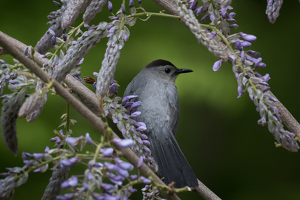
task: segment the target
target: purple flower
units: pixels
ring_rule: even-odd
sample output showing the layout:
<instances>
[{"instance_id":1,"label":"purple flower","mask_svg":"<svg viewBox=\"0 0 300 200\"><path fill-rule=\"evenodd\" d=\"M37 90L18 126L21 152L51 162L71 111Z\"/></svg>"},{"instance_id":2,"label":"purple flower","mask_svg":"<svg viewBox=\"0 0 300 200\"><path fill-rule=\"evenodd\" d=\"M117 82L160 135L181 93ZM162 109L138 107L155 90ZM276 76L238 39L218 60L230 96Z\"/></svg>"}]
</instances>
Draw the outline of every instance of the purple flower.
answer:
<instances>
[{"instance_id":1,"label":"purple flower","mask_svg":"<svg viewBox=\"0 0 300 200\"><path fill-rule=\"evenodd\" d=\"M80 142L84 139L86 139L82 136L76 138L74 137L67 137L66 140L67 144L71 146L77 146L79 143Z\"/></svg>"},{"instance_id":2,"label":"purple flower","mask_svg":"<svg viewBox=\"0 0 300 200\"><path fill-rule=\"evenodd\" d=\"M231 28L235 28L235 29L239 27L237 24L232 24L228 26Z\"/></svg>"},{"instance_id":3,"label":"purple flower","mask_svg":"<svg viewBox=\"0 0 300 200\"><path fill-rule=\"evenodd\" d=\"M131 95L124 97L122 100L122 105L125 106L127 102L131 99L138 97L137 95Z\"/></svg>"},{"instance_id":4,"label":"purple flower","mask_svg":"<svg viewBox=\"0 0 300 200\"><path fill-rule=\"evenodd\" d=\"M218 60L220 61L216 61L213 66L213 71L215 71L219 70L219 69L221 66L223 62L222 60Z\"/></svg>"},{"instance_id":5,"label":"purple flower","mask_svg":"<svg viewBox=\"0 0 300 200\"><path fill-rule=\"evenodd\" d=\"M140 179L143 183L149 185L147 184L151 184L151 180L143 176L140 176Z\"/></svg>"},{"instance_id":6,"label":"purple flower","mask_svg":"<svg viewBox=\"0 0 300 200\"><path fill-rule=\"evenodd\" d=\"M242 49L241 54L241 60L244 64L245 60L245 53Z\"/></svg>"},{"instance_id":7,"label":"purple flower","mask_svg":"<svg viewBox=\"0 0 300 200\"><path fill-rule=\"evenodd\" d=\"M139 116L141 113L140 111L137 111L133 113L129 116L132 118Z\"/></svg>"},{"instance_id":8,"label":"purple flower","mask_svg":"<svg viewBox=\"0 0 300 200\"><path fill-rule=\"evenodd\" d=\"M77 156L74 157L69 159L63 159L59 162L65 167L70 167L75 166L79 159L79 157Z\"/></svg>"},{"instance_id":9,"label":"purple flower","mask_svg":"<svg viewBox=\"0 0 300 200\"><path fill-rule=\"evenodd\" d=\"M130 178L131 180L135 180L139 177L135 174L131 175L130 174Z\"/></svg>"},{"instance_id":10,"label":"purple flower","mask_svg":"<svg viewBox=\"0 0 300 200\"><path fill-rule=\"evenodd\" d=\"M105 183L101 183L100 186L103 190L108 191L114 191L115 189L114 185Z\"/></svg>"},{"instance_id":11,"label":"purple flower","mask_svg":"<svg viewBox=\"0 0 300 200\"><path fill-rule=\"evenodd\" d=\"M76 67L80 66L83 62L84 60L84 58L83 58L77 63ZM79 77L81 75L80 73Z\"/></svg>"},{"instance_id":12,"label":"purple flower","mask_svg":"<svg viewBox=\"0 0 300 200\"><path fill-rule=\"evenodd\" d=\"M112 12L113 6L111 2L109 0L108 3L108 8L109 12Z\"/></svg>"},{"instance_id":13,"label":"purple flower","mask_svg":"<svg viewBox=\"0 0 300 200\"><path fill-rule=\"evenodd\" d=\"M135 130L139 131L143 131L147 130L147 127L145 126L140 126Z\"/></svg>"},{"instance_id":14,"label":"purple flower","mask_svg":"<svg viewBox=\"0 0 300 200\"><path fill-rule=\"evenodd\" d=\"M143 162L143 156L140 156L137 166L137 168L140 168L142 166Z\"/></svg>"},{"instance_id":15,"label":"purple flower","mask_svg":"<svg viewBox=\"0 0 300 200\"><path fill-rule=\"evenodd\" d=\"M237 98L240 98L244 93L244 91L242 89L243 85L241 83L238 87L238 94L239 94Z\"/></svg>"},{"instance_id":16,"label":"purple flower","mask_svg":"<svg viewBox=\"0 0 300 200\"><path fill-rule=\"evenodd\" d=\"M119 167L118 167L116 171L117 171L118 174L124 177L129 177L129 175L128 171L123 169Z\"/></svg>"},{"instance_id":17,"label":"purple flower","mask_svg":"<svg viewBox=\"0 0 300 200\"><path fill-rule=\"evenodd\" d=\"M114 164L108 163L109 162L104 162L105 167L110 170L112 171L116 171L118 167Z\"/></svg>"},{"instance_id":18,"label":"purple flower","mask_svg":"<svg viewBox=\"0 0 300 200\"><path fill-rule=\"evenodd\" d=\"M115 159L118 166L123 169L129 171L133 170L134 167L131 163L125 162L117 158L118 159Z\"/></svg>"},{"instance_id":19,"label":"purple flower","mask_svg":"<svg viewBox=\"0 0 300 200\"><path fill-rule=\"evenodd\" d=\"M139 132L139 136L144 140L148 139L148 136L146 134L140 133Z\"/></svg>"},{"instance_id":20,"label":"purple flower","mask_svg":"<svg viewBox=\"0 0 300 200\"><path fill-rule=\"evenodd\" d=\"M141 4L142 0L138 0L138 3Z\"/></svg>"},{"instance_id":21,"label":"purple flower","mask_svg":"<svg viewBox=\"0 0 300 200\"><path fill-rule=\"evenodd\" d=\"M245 40L249 42L252 42L256 40L256 37L254 35L250 35L240 32L240 36Z\"/></svg>"},{"instance_id":22,"label":"purple flower","mask_svg":"<svg viewBox=\"0 0 300 200\"><path fill-rule=\"evenodd\" d=\"M123 14L127 13L126 12L125 8L123 4L121 4L121 9Z\"/></svg>"},{"instance_id":23,"label":"purple flower","mask_svg":"<svg viewBox=\"0 0 300 200\"><path fill-rule=\"evenodd\" d=\"M215 12L212 12L210 16L210 19L213 23L215 19Z\"/></svg>"},{"instance_id":24,"label":"purple flower","mask_svg":"<svg viewBox=\"0 0 300 200\"><path fill-rule=\"evenodd\" d=\"M122 148L127 148L133 145L133 140L129 139L120 139L114 138L113 141L114 142L119 146Z\"/></svg>"},{"instance_id":25,"label":"purple flower","mask_svg":"<svg viewBox=\"0 0 300 200\"><path fill-rule=\"evenodd\" d=\"M236 40L235 44L235 48L238 50L243 50L243 48L241 44L241 41L240 40Z\"/></svg>"},{"instance_id":26,"label":"purple flower","mask_svg":"<svg viewBox=\"0 0 300 200\"><path fill-rule=\"evenodd\" d=\"M216 36L217 33L218 32L214 31L212 32L207 36L213 38Z\"/></svg>"},{"instance_id":27,"label":"purple flower","mask_svg":"<svg viewBox=\"0 0 300 200\"><path fill-rule=\"evenodd\" d=\"M63 36L63 40L66 41L67 40L67 36L64 32Z\"/></svg>"},{"instance_id":28,"label":"purple flower","mask_svg":"<svg viewBox=\"0 0 300 200\"><path fill-rule=\"evenodd\" d=\"M131 105L130 110L132 110L140 106L142 102L141 101L137 101L135 102Z\"/></svg>"},{"instance_id":29,"label":"purple flower","mask_svg":"<svg viewBox=\"0 0 300 200\"><path fill-rule=\"evenodd\" d=\"M199 0L194 0L190 5L190 9L193 11L195 11L197 7L198 1Z\"/></svg>"},{"instance_id":30,"label":"purple flower","mask_svg":"<svg viewBox=\"0 0 300 200\"><path fill-rule=\"evenodd\" d=\"M49 153L48 152L50 149L47 145L44 151L45 153Z\"/></svg>"},{"instance_id":31,"label":"purple flower","mask_svg":"<svg viewBox=\"0 0 300 200\"><path fill-rule=\"evenodd\" d=\"M56 1L53 1L53 2L56 6L61 7L61 4Z\"/></svg>"},{"instance_id":32,"label":"purple flower","mask_svg":"<svg viewBox=\"0 0 300 200\"><path fill-rule=\"evenodd\" d=\"M231 55L227 56L233 60L237 59L236 58L234 55L230 54Z\"/></svg>"},{"instance_id":33,"label":"purple flower","mask_svg":"<svg viewBox=\"0 0 300 200\"><path fill-rule=\"evenodd\" d=\"M116 84L111 84L113 85L110 85L109 89L111 93L116 94L118 93Z\"/></svg>"},{"instance_id":34,"label":"purple flower","mask_svg":"<svg viewBox=\"0 0 300 200\"><path fill-rule=\"evenodd\" d=\"M129 3L129 7L131 8L133 6L134 2L134 0L130 0Z\"/></svg>"},{"instance_id":35,"label":"purple flower","mask_svg":"<svg viewBox=\"0 0 300 200\"><path fill-rule=\"evenodd\" d=\"M24 51L24 55L27 56L28 54L28 46L27 46Z\"/></svg>"},{"instance_id":36,"label":"purple flower","mask_svg":"<svg viewBox=\"0 0 300 200\"><path fill-rule=\"evenodd\" d=\"M78 180L76 176L73 176L71 177L67 180L62 183L61 186L62 189L68 189L68 188L77 186L78 182Z\"/></svg>"},{"instance_id":37,"label":"purple flower","mask_svg":"<svg viewBox=\"0 0 300 200\"><path fill-rule=\"evenodd\" d=\"M86 133L85 139L87 144L92 144L93 142L93 141L90 136L89 133Z\"/></svg>"},{"instance_id":38,"label":"purple flower","mask_svg":"<svg viewBox=\"0 0 300 200\"><path fill-rule=\"evenodd\" d=\"M259 56L262 55L258 52L252 50L248 50L247 53L248 53L252 56Z\"/></svg>"},{"instance_id":39,"label":"purple flower","mask_svg":"<svg viewBox=\"0 0 300 200\"><path fill-rule=\"evenodd\" d=\"M125 107L127 110L129 106L130 108L131 106L134 102L127 102L124 107Z\"/></svg>"},{"instance_id":40,"label":"purple flower","mask_svg":"<svg viewBox=\"0 0 300 200\"><path fill-rule=\"evenodd\" d=\"M133 193L137 192L137 189L133 188L127 188L127 191L131 193Z\"/></svg>"},{"instance_id":41,"label":"purple flower","mask_svg":"<svg viewBox=\"0 0 300 200\"><path fill-rule=\"evenodd\" d=\"M209 16L209 14L208 13L204 15L201 19L201 23L205 22Z\"/></svg>"},{"instance_id":42,"label":"purple flower","mask_svg":"<svg viewBox=\"0 0 300 200\"><path fill-rule=\"evenodd\" d=\"M147 140L143 140L143 144L149 146L150 146L150 142Z\"/></svg>"},{"instance_id":43,"label":"purple flower","mask_svg":"<svg viewBox=\"0 0 300 200\"><path fill-rule=\"evenodd\" d=\"M57 37L53 36L51 38L52 45L55 45L56 43L56 38Z\"/></svg>"},{"instance_id":44,"label":"purple flower","mask_svg":"<svg viewBox=\"0 0 300 200\"><path fill-rule=\"evenodd\" d=\"M97 193L93 193L92 196L97 200L104 200L104 196Z\"/></svg>"},{"instance_id":45,"label":"purple flower","mask_svg":"<svg viewBox=\"0 0 300 200\"><path fill-rule=\"evenodd\" d=\"M109 147L109 148L102 149L101 148L100 153L102 153L104 156L109 157L113 154L114 150L113 148Z\"/></svg>"},{"instance_id":46,"label":"purple flower","mask_svg":"<svg viewBox=\"0 0 300 200\"><path fill-rule=\"evenodd\" d=\"M241 44L243 47L250 47L251 45L251 43L247 41L242 41Z\"/></svg>"},{"instance_id":47,"label":"purple flower","mask_svg":"<svg viewBox=\"0 0 300 200\"><path fill-rule=\"evenodd\" d=\"M42 153L33 153L33 157L37 159L42 159L44 156L44 154Z\"/></svg>"},{"instance_id":48,"label":"purple flower","mask_svg":"<svg viewBox=\"0 0 300 200\"><path fill-rule=\"evenodd\" d=\"M50 139L50 142L55 142L57 146L58 145L61 144L61 139L57 136L55 137Z\"/></svg>"}]
</instances>

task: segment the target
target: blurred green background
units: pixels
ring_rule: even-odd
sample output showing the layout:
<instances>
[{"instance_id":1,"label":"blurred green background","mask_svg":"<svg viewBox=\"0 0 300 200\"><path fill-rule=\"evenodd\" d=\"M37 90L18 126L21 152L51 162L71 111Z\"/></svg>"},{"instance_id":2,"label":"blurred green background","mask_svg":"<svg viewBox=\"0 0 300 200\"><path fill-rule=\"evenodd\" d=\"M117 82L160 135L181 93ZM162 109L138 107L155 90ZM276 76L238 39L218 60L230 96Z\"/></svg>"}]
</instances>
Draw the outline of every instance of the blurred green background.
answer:
<instances>
[{"instance_id":1,"label":"blurred green background","mask_svg":"<svg viewBox=\"0 0 300 200\"><path fill-rule=\"evenodd\" d=\"M282 148L275 148L273 135L267 131L267 127L256 125L260 115L255 111L255 107L247 94L238 99L236 80L228 63L223 64L220 70L215 73L212 69L213 64L217 59L205 47L197 43L196 39L182 23L174 19L154 17L145 22L138 20L135 26L129 28L131 32L130 38L125 44L115 74L115 78L121 86L119 92L121 97L130 80L147 64L153 60L161 58L170 61L179 68L189 68L195 71L190 74L181 75L178 79L176 84L178 89L180 102L180 118L179 129L176 136L179 144L186 157L199 179L222 199L241 200L290 199L288 200L300 199L300 174L299 170L300 162L298 153L292 153ZM271 77L270 84L272 91L278 98L290 111L296 119L300 119L299 102L299 64L300 30L299 26L300 12L300 6L297 0L285 1L275 24L270 24L265 13L266 1L258 0L239 0L232 3L239 28L232 32L243 32L255 35L258 39L252 45L251 49L261 52L263 60L268 66L257 71L262 74L269 73ZM42 152L47 145L53 147L49 139L54 137L53 131L61 123L60 116L66 111L66 102L58 96L49 96L48 102L39 118L34 123L27 123L25 119L18 119L19 154L15 158L6 148L1 136L0 141L0 172L6 172L5 167L23 166L21 155L22 151L31 152ZM46 24L48 14L58 8L50 0L36 1L35 0L17 1L1 0L0 25L0 30L28 45L34 46L48 28ZM51 171L43 174L30 174L28 183L16 189L14 199L40 199L51 175ZM90 76L95 71L99 71L108 39L104 39L86 55L82 68L82 76ZM71 109L71 117L79 122L72 128L75 136L83 135L88 131L94 139L99 138L99 133L83 118ZM148 11L158 12L162 9L151 1L143 0L142 5ZM98 24L101 20L109 21L107 7L90 24ZM202 199L197 195L192 193L178 194L183 199ZM71 171L72 174L82 174L85 168L78 166ZM122 1L113 1L114 13ZM141 194L135 194L131 199L141 199ZM11 56L5 56L1 58L10 61ZM81 17L75 23L80 23Z\"/></svg>"}]
</instances>

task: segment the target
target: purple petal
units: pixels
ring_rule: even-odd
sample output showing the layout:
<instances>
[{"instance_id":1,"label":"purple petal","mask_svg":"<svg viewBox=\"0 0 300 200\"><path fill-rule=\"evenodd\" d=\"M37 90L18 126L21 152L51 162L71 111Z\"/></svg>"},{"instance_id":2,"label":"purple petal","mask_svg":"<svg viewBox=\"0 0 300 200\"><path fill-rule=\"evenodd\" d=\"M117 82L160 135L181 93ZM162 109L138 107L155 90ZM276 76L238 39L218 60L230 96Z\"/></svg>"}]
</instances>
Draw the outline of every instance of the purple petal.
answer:
<instances>
[{"instance_id":1,"label":"purple petal","mask_svg":"<svg viewBox=\"0 0 300 200\"><path fill-rule=\"evenodd\" d=\"M113 6L111 2L109 0L108 3L108 8L109 12L112 12Z\"/></svg>"},{"instance_id":2,"label":"purple petal","mask_svg":"<svg viewBox=\"0 0 300 200\"><path fill-rule=\"evenodd\" d=\"M114 138L113 141L114 142L119 146L123 148L127 148L133 145L133 140L129 139L120 139Z\"/></svg>"},{"instance_id":3,"label":"purple petal","mask_svg":"<svg viewBox=\"0 0 300 200\"><path fill-rule=\"evenodd\" d=\"M118 167L114 164L108 163L109 162L104 162L105 167L110 170L112 171L116 171Z\"/></svg>"},{"instance_id":4,"label":"purple petal","mask_svg":"<svg viewBox=\"0 0 300 200\"><path fill-rule=\"evenodd\" d=\"M90 136L89 133L86 133L85 139L87 144L92 144L93 142L93 141Z\"/></svg>"},{"instance_id":5,"label":"purple petal","mask_svg":"<svg viewBox=\"0 0 300 200\"><path fill-rule=\"evenodd\" d=\"M109 89L111 93L116 94L118 93L116 84L111 84L113 85L110 85Z\"/></svg>"},{"instance_id":6,"label":"purple petal","mask_svg":"<svg viewBox=\"0 0 300 200\"><path fill-rule=\"evenodd\" d=\"M42 159L44 155L43 153L33 153L33 156L37 159Z\"/></svg>"},{"instance_id":7,"label":"purple petal","mask_svg":"<svg viewBox=\"0 0 300 200\"><path fill-rule=\"evenodd\" d=\"M27 56L28 54L28 46L27 46L24 51L24 55Z\"/></svg>"},{"instance_id":8,"label":"purple petal","mask_svg":"<svg viewBox=\"0 0 300 200\"><path fill-rule=\"evenodd\" d=\"M213 23L215 19L215 12L212 12L210 16L210 19Z\"/></svg>"},{"instance_id":9,"label":"purple petal","mask_svg":"<svg viewBox=\"0 0 300 200\"><path fill-rule=\"evenodd\" d=\"M53 1L53 2L56 6L61 7L61 4L56 1Z\"/></svg>"},{"instance_id":10,"label":"purple petal","mask_svg":"<svg viewBox=\"0 0 300 200\"><path fill-rule=\"evenodd\" d=\"M138 102L134 102L131 106L130 110L132 110L140 106L142 103L141 101L136 101Z\"/></svg>"},{"instance_id":11,"label":"purple petal","mask_svg":"<svg viewBox=\"0 0 300 200\"><path fill-rule=\"evenodd\" d=\"M217 33L218 32L214 31L212 32L207 36L213 38L216 36Z\"/></svg>"},{"instance_id":12,"label":"purple petal","mask_svg":"<svg viewBox=\"0 0 300 200\"><path fill-rule=\"evenodd\" d=\"M134 166L131 164L127 162L121 161L122 162L118 162L117 165L123 169L129 171L133 170Z\"/></svg>"},{"instance_id":13,"label":"purple petal","mask_svg":"<svg viewBox=\"0 0 300 200\"><path fill-rule=\"evenodd\" d=\"M258 52L252 50L248 50L247 53L248 53L252 56L259 56L262 55Z\"/></svg>"},{"instance_id":14,"label":"purple petal","mask_svg":"<svg viewBox=\"0 0 300 200\"><path fill-rule=\"evenodd\" d=\"M147 184L151 184L151 180L147 178L143 177L145 176L140 176L140 178L143 183L149 185Z\"/></svg>"},{"instance_id":15,"label":"purple petal","mask_svg":"<svg viewBox=\"0 0 300 200\"><path fill-rule=\"evenodd\" d=\"M140 111L137 111L133 113L129 116L132 118L139 116L141 113Z\"/></svg>"},{"instance_id":16,"label":"purple petal","mask_svg":"<svg viewBox=\"0 0 300 200\"><path fill-rule=\"evenodd\" d=\"M220 61L216 61L213 66L213 71L215 71L219 70L219 69L221 66L223 62L222 60L218 60Z\"/></svg>"},{"instance_id":17,"label":"purple petal","mask_svg":"<svg viewBox=\"0 0 300 200\"><path fill-rule=\"evenodd\" d=\"M130 0L129 3L129 7L131 8L133 6L134 2L134 0Z\"/></svg>"},{"instance_id":18,"label":"purple petal","mask_svg":"<svg viewBox=\"0 0 300 200\"><path fill-rule=\"evenodd\" d=\"M83 62L84 60L84 58L83 58L77 63L76 67L80 66Z\"/></svg>"},{"instance_id":19,"label":"purple petal","mask_svg":"<svg viewBox=\"0 0 300 200\"><path fill-rule=\"evenodd\" d=\"M239 27L237 24L232 24L228 26L231 28L235 28L235 29Z\"/></svg>"},{"instance_id":20,"label":"purple petal","mask_svg":"<svg viewBox=\"0 0 300 200\"><path fill-rule=\"evenodd\" d=\"M135 180L139 177L137 175L133 174L134 175L130 175L130 178L131 180Z\"/></svg>"},{"instance_id":21,"label":"purple petal","mask_svg":"<svg viewBox=\"0 0 300 200\"><path fill-rule=\"evenodd\" d=\"M147 127L145 126L140 126L135 130L139 131L143 131L147 130Z\"/></svg>"},{"instance_id":22,"label":"purple petal","mask_svg":"<svg viewBox=\"0 0 300 200\"><path fill-rule=\"evenodd\" d=\"M230 57L233 61L234 60L237 58L233 55L229 55L229 59Z\"/></svg>"},{"instance_id":23,"label":"purple petal","mask_svg":"<svg viewBox=\"0 0 300 200\"><path fill-rule=\"evenodd\" d=\"M240 32L241 37L245 40L249 42L252 42L256 40L256 37L254 35L250 35Z\"/></svg>"},{"instance_id":24,"label":"purple petal","mask_svg":"<svg viewBox=\"0 0 300 200\"><path fill-rule=\"evenodd\" d=\"M113 154L114 150L113 148L109 147L110 148L102 149L100 150L100 154L101 152L104 156L109 157Z\"/></svg>"},{"instance_id":25,"label":"purple petal","mask_svg":"<svg viewBox=\"0 0 300 200\"><path fill-rule=\"evenodd\" d=\"M143 157L142 155L139 159L137 166L137 168L140 168L142 166L143 162Z\"/></svg>"},{"instance_id":26,"label":"purple petal","mask_svg":"<svg viewBox=\"0 0 300 200\"><path fill-rule=\"evenodd\" d=\"M126 12L125 8L123 4L121 4L121 9L123 14L127 13Z\"/></svg>"},{"instance_id":27,"label":"purple petal","mask_svg":"<svg viewBox=\"0 0 300 200\"><path fill-rule=\"evenodd\" d=\"M137 95L131 95L124 97L122 100L122 104L124 107L126 103L131 99L138 97Z\"/></svg>"},{"instance_id":28,"label":"purple petal","mask_svg":"<svg viewBox=\"0 0 300 200\"><path fill-rule=\"evenodd\" d=\"M235 44L235 48L238 50L242 50L243 48L241 44L241 41L240 40L236 40Z\"/></svg>"},{"instance_id":29,"label":"purple petal","mask_svg":"<svg viewBox=\"0 0 300 200\"><path fill-rule=\"evenodd\" d=\"M240 98L244 93L243 89L242 91L243 86L241 83L238 87L238 94L239 94L237 98Z\"/></svg>"}]
</instances>

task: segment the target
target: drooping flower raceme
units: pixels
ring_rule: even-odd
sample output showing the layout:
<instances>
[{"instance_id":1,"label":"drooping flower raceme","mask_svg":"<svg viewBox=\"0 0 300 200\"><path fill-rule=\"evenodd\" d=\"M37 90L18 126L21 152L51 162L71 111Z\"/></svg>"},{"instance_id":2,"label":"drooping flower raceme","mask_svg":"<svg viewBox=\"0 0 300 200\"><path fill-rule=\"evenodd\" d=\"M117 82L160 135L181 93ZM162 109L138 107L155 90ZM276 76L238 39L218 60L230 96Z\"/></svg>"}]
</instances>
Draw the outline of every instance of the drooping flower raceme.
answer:
<instances>
[{"instance_id":1,"label":"drooping flower raceme","mask_svg":"<svg viewBox=\"0 0 300 200\"><path fill-rule=\"evenodd\" d=\"M262 58L254 58L260 55L260 53L252 50L244 50L250 47L252 42L256 40L255 36L241 32L240 33L230 34L230 28L238 28L238 24L228 24L236 22L234 18L235 13L227 11L232 9L230 0L218 0L212 1L206 0L202 0L203 5L202 5L197 8L198 2L197 0L192 0L188 1L190 8L186 6L187 1L174 0L178 7L179 14L184 23L189 27L191 31L202 44L207 47L207 49L220 59L213 64L213 70L216 71L220 68L223 62L230 61L233 65L232 69L238 82L238 97L242 97L246 90L256 106L257 110L260 113L261 119L257 122L261 125L268 125L268 129L274 136L277 141L285 148L293 152L297 151L299 147L294 138L294 134L284 130L275 102L278 101L268 92L270 89L269 84L267 83L270 78L268 74L263 76L253 70L257 68L262 68L266 66L266 64L262 62ZM282 1L270 0L268 3L270 16L272 15L275 20L278 15ZM205 14L201 20L203 23L208 17L211 21L211 25L200 25L195 16L194 12L198 15L202 13ZM235 50L232 47L234 44Z\"/></svg>"}]
</instances>

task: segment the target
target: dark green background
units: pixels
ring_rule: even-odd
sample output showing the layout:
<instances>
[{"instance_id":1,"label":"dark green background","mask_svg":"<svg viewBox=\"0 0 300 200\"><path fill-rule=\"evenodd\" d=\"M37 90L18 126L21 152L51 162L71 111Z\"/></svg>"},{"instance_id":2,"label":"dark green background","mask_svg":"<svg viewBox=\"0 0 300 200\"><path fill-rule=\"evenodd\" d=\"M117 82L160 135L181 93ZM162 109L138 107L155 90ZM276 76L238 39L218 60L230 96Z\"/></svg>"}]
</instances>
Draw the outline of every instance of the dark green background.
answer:
<instances>
[{"instance_id":1,"label":"dark green background","mask_svg":"<svg viewBox=\"0 0 300 200\"><path fill-rule=\"evenodd\" d=\"M197 42L193 34L178 20L158 17L152 17L146 22L138 20L135 26L130 28L131 34L123 49L115 74L115 78L121 86L119 90L121 97L127 85L136 74L147 64L151 61L160 58L168 60L180 68L191 68L195 73L181 75L178 79L176 84L178 89L181 109L179 129L177 135L177 139L186 157L200 180L219 196L223 199L248 200L283 199L300 199L299 169L300 165L298 153L292 153L282 148L275 148L273 135L268 132L268 128L256 125L260 115L255 111L255 107L247 94L238 99L236 80L228 63L223 64L220 70L215 73L212 69L213 64L217 59L206 48ZM299 62L300 30L299 26L300 12L300 6L297 0L285 1L275 24L270 24L265 13L266 1L258 0L237 0L232 3L239 29L232 31L240 31L258 36L251 49L261 52L263 60L268 66L257 71L262 74L269 73L272 79L269 81L272 91L278 98L290 111L296 119L300 119L299 104ZM2 137L0 141L0 172L6 172L5 167L22 166L21 152L42 152L46 145L53 146L48 140L54 136L53 131L60 123L60 116L66 111L66 103L58 96L50 95L47 103L40 117L34 123L27 123L25 119L18 119L19 156L15 157L6 149ZM22 1L0 0L0 30L28 45L34 46L48 28L46 15L58 8L50 0L36 1L32 0ZM30 174L28 183L16 189L15 199L40 199L51 175L51 171L43 174ZM93 71L99 71L108 39L104 39L85 56L85 60L82 66L82 72L84 76L92 75ZM88 131L95 140L99 137L99 133L84 119L72 109L71 117L79 122L72 128L75 136L83 135ZM161 10L154 2L144 0L143 5L146 10L157 12ZM92 23L97 24L102 20L109 21L107 7ZM181 199L201 199L195 194L180 194ZM73 174L81 174L85 169L80 166L73 170ZM122 1L113 1L115 12ZM3 59L10 61L10 56L4 56ZM139 194L132 198L142 199ZM81 17L76 23L80 23Z\"/></svg>"}]
</instances>

